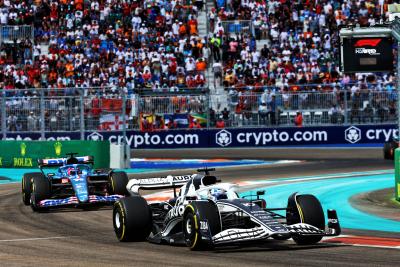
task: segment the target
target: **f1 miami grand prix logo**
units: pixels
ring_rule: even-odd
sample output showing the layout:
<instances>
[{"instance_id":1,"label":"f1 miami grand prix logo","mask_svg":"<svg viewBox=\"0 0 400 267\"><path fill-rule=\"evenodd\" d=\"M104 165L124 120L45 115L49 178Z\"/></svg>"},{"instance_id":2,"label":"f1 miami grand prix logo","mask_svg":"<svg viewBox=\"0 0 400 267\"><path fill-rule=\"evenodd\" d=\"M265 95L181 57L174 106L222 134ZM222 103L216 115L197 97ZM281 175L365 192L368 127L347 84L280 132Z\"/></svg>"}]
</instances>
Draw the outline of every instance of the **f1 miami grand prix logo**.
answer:
<instances>
[{"instance_id":1,"label":"f1 miami grand prix logo","mask_svg":"<svg viewBox=\"0 0 400 267\"><path fill-rule=\"evenodd\" d=\"M361 130L353 125L345 130L345 140L353 144L359 142L361 139Z\"/></svg>"},{"instance_id":2,"label":"f1 miami grand prix logo","mask_svg":"<svg viewBox=\"0 0 400 267\"><path fill-rule=\"evenodd\" d=\"M221 146L224 147L225 147L231 144L232 142L232 135L229 131L225 130L222 130L216 133L216 143Z\"/></svg>"}]
</instances>

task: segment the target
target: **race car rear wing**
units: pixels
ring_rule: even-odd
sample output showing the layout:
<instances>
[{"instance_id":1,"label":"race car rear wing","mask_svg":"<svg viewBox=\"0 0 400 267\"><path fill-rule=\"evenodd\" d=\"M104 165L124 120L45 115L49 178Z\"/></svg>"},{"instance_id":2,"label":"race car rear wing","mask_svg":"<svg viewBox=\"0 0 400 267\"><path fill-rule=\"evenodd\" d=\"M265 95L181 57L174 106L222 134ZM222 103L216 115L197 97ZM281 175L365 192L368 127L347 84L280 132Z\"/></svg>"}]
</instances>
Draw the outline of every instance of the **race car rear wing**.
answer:
<instances>
[{"instance_id":1,"label":"race car rear wing","mask_svg":"<svg viewBox=\"0 0 400 267\"><path fill-rule=\"evenodd\" d=\"M166 177L155 178L133 179L129 180L129 181L126 187L127 187L128 191L129 191L134 194L138 194L139 189L148 189L152 190L163 189L174 188L182 186L187 183L191 178L192 180L192 175L189 175L175 176L170 175Z\"/></svg>"},{"instance_id":2,"label":"race car rear wing","mask_svg":"<svg viewBox=\"0 0 400 267\"><path fill-rule=\"evenodd\" d=\"M58 167L67 164L67 162L68 158L55 158L53 159L38 159L38 165L40 168L47 167ZM78 165L79 164L94 164L94 160L93 156L83 156L81 157L76 157Z\"/></svg>"}]
</instances>

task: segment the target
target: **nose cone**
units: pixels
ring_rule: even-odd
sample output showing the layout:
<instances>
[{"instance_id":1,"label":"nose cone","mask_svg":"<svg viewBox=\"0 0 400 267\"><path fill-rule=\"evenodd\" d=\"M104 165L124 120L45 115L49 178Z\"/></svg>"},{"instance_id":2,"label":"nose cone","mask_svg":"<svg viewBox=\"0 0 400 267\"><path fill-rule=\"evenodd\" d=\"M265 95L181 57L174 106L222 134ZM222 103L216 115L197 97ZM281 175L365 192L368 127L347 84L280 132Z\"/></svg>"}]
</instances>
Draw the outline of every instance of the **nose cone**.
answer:
<instances>
[{"instance_id":1,"label":"nose cone","mask_svg":"<svg viewBox=\"0 0 400 267\"><path fill-rule=\"evenodd\" d=\"M77 197L80 203L81 202L88 202L88 194L86 191L85 193L81 193L77 195Z\"/></svg>"},{"instance_id":2,"label":"nose cone","mask_svg":"<svg viewBox=\"0 0 400 267\"><path fill-rule=\"evenodd\" d=\"M86 178L84 177L77 176L77 177L71 179L71 181L75 191L75 194L77 198L80 203L88 202L89 196L88 191Z\"/></svg>"}]
</instances>

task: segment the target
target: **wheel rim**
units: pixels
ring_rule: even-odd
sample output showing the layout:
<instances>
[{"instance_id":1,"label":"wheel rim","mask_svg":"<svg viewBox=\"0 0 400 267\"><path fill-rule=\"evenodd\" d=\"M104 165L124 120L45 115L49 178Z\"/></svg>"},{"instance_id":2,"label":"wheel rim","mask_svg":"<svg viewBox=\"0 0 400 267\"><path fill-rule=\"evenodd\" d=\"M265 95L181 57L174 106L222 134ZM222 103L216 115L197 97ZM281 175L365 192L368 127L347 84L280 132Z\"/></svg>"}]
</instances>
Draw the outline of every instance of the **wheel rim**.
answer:
<instances>
[{"instance_id":1,"label":"wheel rim","mask_svg":"<svg viewBox=\"0 0 400 267\"><path fill-rule=\"evenodd\" d=\"M119 212L116 212L115 217L115 224L118 229L119 229L121 225Z\"/></svg>"},{"instance_id":2,"label":"wheel rim","mask_svg":"<svg viewBox=\"0 0 400 267\"><path fill-rule=\"evenodd\" d=\"M35 197L35 185L36 184L32 183L32 192L30 200L31 205L35 206L36 203L35 202L34 195Z\"/></svg>"},{"instance_id":3,"label":"wheel rim","mask_svg":"<svg viewBox=\"0 0 400 267\"><path fill-rule=\"evenodd\" d=\"M191 235L192 233L192 221L189 217L186 222L186 231L188 235Z\"/></svg>"}]
</instances>

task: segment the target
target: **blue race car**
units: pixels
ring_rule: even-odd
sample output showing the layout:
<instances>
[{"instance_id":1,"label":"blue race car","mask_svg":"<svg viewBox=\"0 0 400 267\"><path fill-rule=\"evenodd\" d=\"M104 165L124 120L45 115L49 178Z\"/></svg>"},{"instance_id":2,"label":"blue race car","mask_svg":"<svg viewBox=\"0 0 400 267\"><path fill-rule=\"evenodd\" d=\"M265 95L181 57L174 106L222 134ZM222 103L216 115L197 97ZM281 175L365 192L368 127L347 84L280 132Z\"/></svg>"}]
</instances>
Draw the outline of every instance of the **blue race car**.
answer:
<instances>
[{"instance_id":1,"label":"blue race car","mask_svg":"<svg viewBox=\"0 0 400 267\"><path fill-rule=\"evenodd\" d=\"M128 182L128 178L126 172L117 172L110 169L93 169L94 160L92 156L75 157L76 153L68 153L69 158L45 159L39 159L38 164L41 172L24 173L22 180L22 200L25 205L30 205L34 211L41 211L52 207L67 206L81 206L98 203L103 204L112 204L119 199L129 195L126 186ZM42 169L46 167L50 168L58 167L56 172L45 173Z\"/></svg>"}]
</instances>

